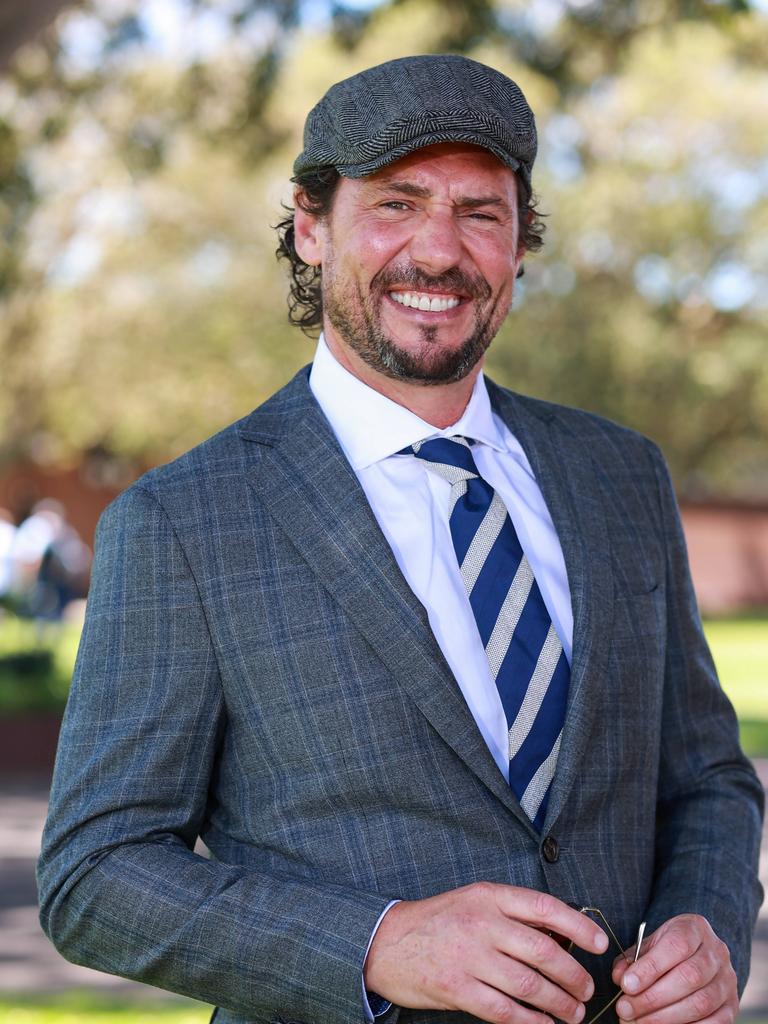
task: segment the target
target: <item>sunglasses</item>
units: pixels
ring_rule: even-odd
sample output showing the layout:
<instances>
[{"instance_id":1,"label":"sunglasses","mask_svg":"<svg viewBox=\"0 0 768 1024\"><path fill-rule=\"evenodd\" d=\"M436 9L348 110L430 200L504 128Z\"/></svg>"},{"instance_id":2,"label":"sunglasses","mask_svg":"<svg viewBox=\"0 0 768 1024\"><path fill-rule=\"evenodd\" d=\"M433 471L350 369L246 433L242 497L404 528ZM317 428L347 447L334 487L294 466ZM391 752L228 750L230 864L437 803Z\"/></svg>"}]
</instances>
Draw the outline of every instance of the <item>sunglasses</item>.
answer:
<instances>
[{"instance_id":1,"label":"sunglasses","mask_svg":"<svg viewBox=\"0 0 768 1024\"><path fill-rule=\"evenodd\" d=\"M646 927L646 921L641 922L637 934L634 957L630 958L628 952L623 948L611 926L599 908L574 904L568 904L580 913L587 914L596 919L610 937L618 953L625 959L626 963L630 965L638 960ZM615 995L593 1016L581 1024L593 1024L616 1003L623 993L622 989L617 989ZM575 944L571 941L555 934L550 933L569 954L573 949Z\"/></svg>"}]
</instances>

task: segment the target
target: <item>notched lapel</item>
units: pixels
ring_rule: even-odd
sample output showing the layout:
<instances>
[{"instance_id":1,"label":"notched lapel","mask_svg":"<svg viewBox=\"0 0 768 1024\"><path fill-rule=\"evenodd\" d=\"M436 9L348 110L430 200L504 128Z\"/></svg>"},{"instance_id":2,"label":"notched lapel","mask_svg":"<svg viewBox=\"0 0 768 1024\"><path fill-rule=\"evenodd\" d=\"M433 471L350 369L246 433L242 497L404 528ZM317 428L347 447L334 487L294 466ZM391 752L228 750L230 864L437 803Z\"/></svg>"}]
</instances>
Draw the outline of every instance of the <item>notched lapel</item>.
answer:
<instances>
[{"instance_id":1,"label":"notched lapel","mask_svg":"<svg viewBox=\"0 0 768 1024\"><path fill-rule=\"evenodd\" d=\"M574 614L574 631L570 686L564 731L544 827L547 832L558 817L577 778L582 759L589 753L589 740L595 715L599 707L602 689L607 683L606 669L613 600L613 577L604 507L592 458L583 441L572 434L557 417L531 411L525 403L489 382L489 391L494 406L523 446L542 492L563 550Z\"/></svg>"},{"instance_id":2,"label":"notched lapel","mask_svg":"<svg viewBox=\"0 0 768 1024\"><path fill-rule=\"evenodd\" d=\"M442 738L494 794L530 828L529 823L490 754L430 628L426 611L406 582L355 475L305 382L306 402L292 405L289 429L281 429L274 418L263 422L263 432L254 416L241 429L243 439L263 444L259 465L249 479L261 502L333 597Z\"/></svg>"}]
</instances>

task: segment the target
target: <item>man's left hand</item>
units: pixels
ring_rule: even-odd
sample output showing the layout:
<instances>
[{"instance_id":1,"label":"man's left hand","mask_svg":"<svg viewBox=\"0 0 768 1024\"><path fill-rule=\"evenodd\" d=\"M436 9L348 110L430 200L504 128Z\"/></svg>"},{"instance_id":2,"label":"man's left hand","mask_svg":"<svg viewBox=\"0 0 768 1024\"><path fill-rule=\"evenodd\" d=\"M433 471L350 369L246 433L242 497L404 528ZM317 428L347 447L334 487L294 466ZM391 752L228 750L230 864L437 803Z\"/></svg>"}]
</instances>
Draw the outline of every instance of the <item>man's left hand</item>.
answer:
<instances>
[{"instance_id":1,"label":"man's left hand","mask_svg":"<svg viewBox=\"0 0 768 1024\"><path fill-rule=\"evenodd\" d=\"M619 958L613 966L613 981L627 993L617 1002L616 1012L622 1020L641 1022L645 1024L688 1024L699 1021L709 1021L713 1024L733 1024L738 1008L737 980L726 945L718 938L705 918L692 914L683 914L673 918L663 924L643 942L640 956L636 963L628 964L624 958ZM634 946L628 953L629 959L634 959Z\"/></svg>"}]
</instances>

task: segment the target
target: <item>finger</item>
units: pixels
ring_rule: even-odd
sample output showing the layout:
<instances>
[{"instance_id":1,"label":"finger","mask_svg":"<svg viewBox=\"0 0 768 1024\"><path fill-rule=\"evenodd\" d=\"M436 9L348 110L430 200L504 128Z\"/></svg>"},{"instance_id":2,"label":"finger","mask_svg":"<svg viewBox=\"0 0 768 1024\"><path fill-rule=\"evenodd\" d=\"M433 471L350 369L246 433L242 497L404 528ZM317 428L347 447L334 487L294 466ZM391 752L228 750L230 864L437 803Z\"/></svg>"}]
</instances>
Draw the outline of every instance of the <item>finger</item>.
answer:
<instances>
[{"instance_id":1,"label":"finger","mask_svg":"<svg viewBox=\"0 0 768 1024\"><path fill-rule=\"evenodd\" d=\"M570 1024L580 1024L585 1014L585 1007L583 1002L575 998L532 967L505 956L498 956L486 964L481 980L498 990L538 1010L553 1014L557 1018Z\"/></svg>"},{"instance_id":2,"label":"finger","mask_svg":"<svg viewBox=\"0 0 768 1024\"><path fill-rule=\"evenodd\" d=\"M609 943L607 935L588 916L577 911L558 899L548 894L510 886L500 888L500 908L509 918L522 920L538 928L553 931L573 942L581 948L596 954L603 953L607 950Z\"/></svg>"},{"instance_id":3,"label":"finger","mask_svg":"<svg viewBox=\"0 0 768 1024\"><path fill-rule=\"evenodd\" d=\"M638 960L622 973L621 986L628 995L635 995L644 991L675 967L691 958L702 945L702 936L695 926L689 924L685 927L672 927L662 933L656 932Z\"/></svg>"},{"instance_id":4,"label":"finger","mask_svg":"<svg viewBox=\"0 0 768 1024\"><path fill-rule=\"evenodd\" d=\"M467 1012L478 1018L491 1024L554 1024L552 1018L532 1008L523 1005L505 993L481 981L473 980L466 985L461 1003L453 1008Z\"/></svg>"},{"instance_id":5,"label":"finger","mask_svg":"<svg viewBox=\"0 0 768 1024\"><path fill-rule=\"evenodd\" d=\"M544 932L518 922L510 922L500 929L495 937L498 948L510 958L533 967L543 975L579 1001L585 1001L591 998L594 992L594 982L586 969L553 938Z\"/></svg>"},{"instance_id":6,"label":"finger","mask_svg":"<svg viewBox=\"0 0 768 1024\"><path fill-rule=\"evenodd\" d=\"M702 945L691 958L673 968L643 992L630 997L623 996L617 1005L617 1012L624 1020L635 1020L678 1003L705 989L714 982L721 985L724 967L711 950ZM723 989L723 1001L725 998L725 989Z\"/></svg>"},{"instance_id":7,"label":"finger","mask_svg":"<svg viewBox=\"0 0 768 1024\"><path fill-rule=\"evenodd\" d=\"M617 1004L617 1013L622 1020L632 1020L637 1024L692 1024L711 1017L727 1004L729 996L719 981L715 980L704 987L680 1000L647 1014L625 1017L623 1010L619 1010Z\"/></svg>"},{"instance_id":8,"label":"finger","mask_svg":"<svg viewBox=\"0 0 768 1024\"><path fill-rule=\"evenodd\" d=\"M621 980L626 972L636 961L636 943L625 950L623 954L618 955L615 959L612 966L612 977L615 984L620 986ZM650 942L647 938L641 945L641 954L645 953L649 948Z\"/></svg>"}]
</instances>

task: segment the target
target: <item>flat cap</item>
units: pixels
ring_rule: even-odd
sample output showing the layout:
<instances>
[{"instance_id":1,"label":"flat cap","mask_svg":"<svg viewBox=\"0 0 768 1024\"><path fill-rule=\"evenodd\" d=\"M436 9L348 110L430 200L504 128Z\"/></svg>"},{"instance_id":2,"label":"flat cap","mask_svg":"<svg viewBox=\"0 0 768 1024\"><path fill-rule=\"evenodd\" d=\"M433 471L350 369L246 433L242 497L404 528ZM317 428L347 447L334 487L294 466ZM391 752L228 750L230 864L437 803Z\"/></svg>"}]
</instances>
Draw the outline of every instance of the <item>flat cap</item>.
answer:
<instances>
[{"instance_id":1,"label":"flat cap","mask_svg":"<svg viewBox=\"0 0 768 1024\"><path fill-rule=\"evenodd\" d=\"M483 146L520 176L530 196L532 166L536 156L537 140L534 116L519 86L501 72L466 57L446 54L413 56L382 63L333 85L310 112L304 125L304 149L294 163L294 176L332 166L343 176L360 179L420 148L442 142L463 142Z\"/></svg>"}]
</instances>

